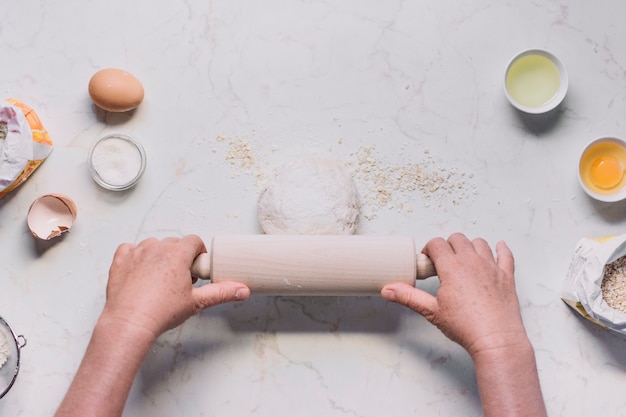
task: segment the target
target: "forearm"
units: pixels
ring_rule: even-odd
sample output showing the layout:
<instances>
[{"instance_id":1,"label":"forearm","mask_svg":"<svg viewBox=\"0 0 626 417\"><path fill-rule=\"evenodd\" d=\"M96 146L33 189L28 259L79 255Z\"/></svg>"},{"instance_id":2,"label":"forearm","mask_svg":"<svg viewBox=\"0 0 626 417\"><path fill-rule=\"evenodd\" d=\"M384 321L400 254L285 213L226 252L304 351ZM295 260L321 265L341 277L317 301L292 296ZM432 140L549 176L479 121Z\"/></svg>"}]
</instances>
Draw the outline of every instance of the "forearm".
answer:
<instances>
[{"instance_id":1,"label":"forearm","mask_svg":"<svg viewBox=\"0 0 626 417\"><path fill-rule=\"evenodd\" d=\"M546 416L545 406L540 386L533 347L526 337L520 343L508 344L492 349L482 351L473 355L482 405L486 417L495 416L499 417L530 416L537 417Z\"/></svg>"},{"instance_id":2,"label":"forearm","mask_svg":"<svg viewBox=\"0 0 626 417\"><path fill-rule=\"evenodd\" d=\"M136 374L155 338L152 334L122 321L113 319L103 313L95 327L84 357L73 381L65 397L54 417L70 417L75 416L88 417L121 416L123 409Z\"/></svg>"}]
</instances>

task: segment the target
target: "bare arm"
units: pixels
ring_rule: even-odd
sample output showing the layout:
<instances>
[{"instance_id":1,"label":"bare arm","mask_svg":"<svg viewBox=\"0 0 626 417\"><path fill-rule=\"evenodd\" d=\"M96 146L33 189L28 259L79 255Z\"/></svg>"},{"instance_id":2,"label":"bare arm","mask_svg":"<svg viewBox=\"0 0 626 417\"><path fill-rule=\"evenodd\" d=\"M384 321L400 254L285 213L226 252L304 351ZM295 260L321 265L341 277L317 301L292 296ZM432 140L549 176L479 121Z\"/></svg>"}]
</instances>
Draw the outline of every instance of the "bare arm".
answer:
<instances>
[{"instance_id":1,"label":"bare arm","mask_svg":"<svg viewBox=\"0 0 626 417\"><path fill-rule=\"evenodd\" d=\"M381 294L385 299L404 305L421 314L440 329L445 335L465 348L475 363L477 380L485 416L511 417L516 416L546 416L546 411L540 387L533 348L524 328L514 282L514 260L511 252L504 242L499 242L496 247L496 258L487 243L483 239L468 240L463 234L453 234L447 241L440 238L431 240L423 250L434 262L440 281L440 287L435 297L421 290L405 284L391 284L384 287Z\"/></svg>"},{"instance_id":2,"label":"bare arm","mask_svg":"<svg viewBox=\"0 0 626 417\"><path fill-rule=\"evenodd\" d=\"M121 416L136 373L155 339L162 333L181 324L192 315L207 307L224 302L247 299L250 290L242 284L226 282L194 288L189 270L194 258L206 250L201 240L196 236L190 235L182 239L146 240L137 245L123 244L117 250L110 269L105 307L95 327L84 357L69 389L56 413L56 417Z\"/></svg>"}]
</instances>

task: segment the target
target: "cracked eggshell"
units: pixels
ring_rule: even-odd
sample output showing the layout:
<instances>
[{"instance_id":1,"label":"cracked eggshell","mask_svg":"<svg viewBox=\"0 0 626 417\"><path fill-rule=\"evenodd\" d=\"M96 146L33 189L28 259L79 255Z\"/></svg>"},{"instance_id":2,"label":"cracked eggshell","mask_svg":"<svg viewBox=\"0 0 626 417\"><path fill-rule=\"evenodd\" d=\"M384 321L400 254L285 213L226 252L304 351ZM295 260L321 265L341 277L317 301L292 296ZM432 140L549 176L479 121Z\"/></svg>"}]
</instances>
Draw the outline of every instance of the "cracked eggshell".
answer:
<instances>
[{"instance_id":1,"label":"cracked eggshell","mask_svg":"<svg viewBox=\"0 0 626 417\"><path fill-rule=\"evenodd\" d=\"M46 194L35 200L31 205L28 212L27 222L29 230L34 237L44 240L49 240L59 236L71 228L77 216L77 208L73 200L67 196L60 194Z\"/></svg>"}]
</instances>

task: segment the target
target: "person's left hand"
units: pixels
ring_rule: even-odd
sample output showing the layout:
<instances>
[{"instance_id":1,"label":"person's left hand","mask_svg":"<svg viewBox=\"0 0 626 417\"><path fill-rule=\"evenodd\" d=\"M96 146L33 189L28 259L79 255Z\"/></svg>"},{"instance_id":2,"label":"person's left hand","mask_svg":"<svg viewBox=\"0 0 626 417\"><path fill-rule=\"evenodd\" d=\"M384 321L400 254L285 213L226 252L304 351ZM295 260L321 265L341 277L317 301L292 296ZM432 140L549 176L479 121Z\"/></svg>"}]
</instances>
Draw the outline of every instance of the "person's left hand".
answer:
<instances>
[{"instance_id":1,"label":"person's left hand","mask_svg":"<svg viewBox=\"0 0 626 417\"><path fill-rule=\"evenodd\" d=\"M136 245L126 243L119 246L114 256L109 273L105 306L103 315L115 320L120 320L151 332L155 338L165 331L180 325L189 317L210 306L231 301L245 300L251 293L245 284L231 282L221 282L194 288L190 268L197 254L206 252L206 247L197 235L189 235L182 238L168 238L160 241L154 238L145 240Z\"/></svg>"}]
</instances>

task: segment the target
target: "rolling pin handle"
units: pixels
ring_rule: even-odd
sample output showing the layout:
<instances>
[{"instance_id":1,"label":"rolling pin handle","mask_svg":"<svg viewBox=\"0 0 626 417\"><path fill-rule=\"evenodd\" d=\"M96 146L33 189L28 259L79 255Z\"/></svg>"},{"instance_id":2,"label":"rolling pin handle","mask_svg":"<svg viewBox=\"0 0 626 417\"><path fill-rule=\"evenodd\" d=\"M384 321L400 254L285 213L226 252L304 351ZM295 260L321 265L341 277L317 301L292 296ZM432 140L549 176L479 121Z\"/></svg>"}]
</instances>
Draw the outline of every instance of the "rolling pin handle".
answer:
<instances>
[{"instance_id":1,"label":"rolling pin handle","mask_svg":"<svg viewBox=\"0 0 626 417\"><path fill-rule=\"evenodd\" d=\"M416 256L416 279L421 280L437 275L435 268L433 263L428 256L422 253L418 253Z\"/></svg>"},{"instance_id":2,"label":"rolling pin handle","mask_svg":"<svg viewBox=\"0 0 626 417\"><path fill-rule=\"evenodd\" d=\"M192 265L190 269L191 275L192 277L199 278L205 280L210 280L211 264L211 257L209 253L202 253L197 256Z\"/></svg>"}]
</instances>

